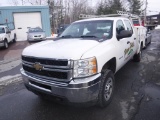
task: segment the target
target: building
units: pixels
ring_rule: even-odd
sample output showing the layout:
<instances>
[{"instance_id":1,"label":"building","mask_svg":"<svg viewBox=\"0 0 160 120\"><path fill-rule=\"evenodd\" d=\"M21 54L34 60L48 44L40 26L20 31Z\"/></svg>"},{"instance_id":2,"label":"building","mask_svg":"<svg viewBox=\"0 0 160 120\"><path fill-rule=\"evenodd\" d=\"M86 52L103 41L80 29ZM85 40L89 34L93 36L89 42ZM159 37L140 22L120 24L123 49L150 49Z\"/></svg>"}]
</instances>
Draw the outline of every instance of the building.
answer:
<instances>
[{"instance_id":1,"label":"building","mask_svg":"<svg viewBox=\"0 0 160 120\"><path fill-rule=\"evenodd\" d=\"M50 22L49 13L49 7L47 6L5 6L1 6L0 9L0 24L2 25L6 25L12 30L16 30L17 40L26 40L27 38L27 33L28 28L33 27L40 27L45 31L46 35L46 36L50 36L51 34Z\"/></svg>"},{"instance_id":2,"label":"building","mask_svg":"<svg viewBox=\"0 0 160 120\"><path fill-rule=\"evenodd\" d=\"M147 16L147 24L151 25L155 25L160 24L160 14L156 14L158 15L153 15Z\"/></svg>"}]
</instances>

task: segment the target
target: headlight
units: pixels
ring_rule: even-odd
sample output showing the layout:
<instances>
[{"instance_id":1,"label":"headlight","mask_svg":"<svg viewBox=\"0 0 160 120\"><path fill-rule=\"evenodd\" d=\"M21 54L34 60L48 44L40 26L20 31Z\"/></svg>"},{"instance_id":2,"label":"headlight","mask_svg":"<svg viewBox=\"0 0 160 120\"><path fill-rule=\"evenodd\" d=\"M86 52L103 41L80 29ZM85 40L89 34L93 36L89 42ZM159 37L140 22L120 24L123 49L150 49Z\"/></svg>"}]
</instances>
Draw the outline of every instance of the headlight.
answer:
<instances>
[{"instance_id":1,"label":"headlight","mask_svg":"<svg viewBox=\"0 0 160 120\"><path fill-rule=\"evenodd\" d=\"M76 78L81 77L85 77L93 75L97 73L97 61L95 57L92 57L94 58L90 58L81 60L74 61L74 72L73 77Z\"/></svg>"}]
</instances>

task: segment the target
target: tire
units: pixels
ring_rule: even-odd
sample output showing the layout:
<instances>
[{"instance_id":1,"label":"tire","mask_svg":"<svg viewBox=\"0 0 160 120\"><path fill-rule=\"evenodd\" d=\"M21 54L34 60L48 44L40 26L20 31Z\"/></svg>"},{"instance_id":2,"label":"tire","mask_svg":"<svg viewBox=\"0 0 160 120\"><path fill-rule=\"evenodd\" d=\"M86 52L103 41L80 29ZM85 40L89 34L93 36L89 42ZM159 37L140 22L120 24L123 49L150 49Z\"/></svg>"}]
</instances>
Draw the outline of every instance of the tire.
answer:
<instances>
[{"instance_id":1,"label":"tire","mask_svg":"<svg viewBox=\"0 0 160 120\"><path fill-rule=\"evenodd\" d=\"M7 49L8 47L8 41L6 40L4 40L4 48Z\"/></svg>"},{"instance_id":2,"label":"tire","mask_svg":"<svg viewBox=\"0 0 160 120\"><path fill-rule=\"evenodd\" d=\"M13 43L15 43L17 39L16 35L14 35Z\"/></svg>"},{"instance_id":3,"label":"tire","mask_svg":"<svg viewBox=\"0 0 160 120\"><path fill-rule=\"evenodd\" d=\"M106 70L102 72L101 81L101 82L98 98L98 105L102 108L106 107L111 101L113 97L114 89L115 81L113 72L110 70L106 69Z\"/></svg>"},{"instance_id":4,"label":"tire","mask_svg":"<svg viewBox=\"0 0 160 120\"><path fill-rule=\"evenodd\" d=\"M151 36L150 41L148 44L151 44L151 40L152 38Z\"/></svg>"},{"instance_id":5,"label":"tire","mask_svg":"<svg viewBox=\"0 0 160 120\"><path fill-rule=\"evenodd\" d=\"M146 49L148 44L147 42L147 38L145 41L145 45L144 49Z\"/></svg>"},{"instance_id":6,"label":"tire","mask_svg":"<svg viewBox=\"0 0 160 120\"><path fill-rule=\"evenodd\" d=\"M140 62L142 57L142 46L141 44L140 52L139 53L134 55L133 60L135 62Z\"/></svg>"}]
</instances>

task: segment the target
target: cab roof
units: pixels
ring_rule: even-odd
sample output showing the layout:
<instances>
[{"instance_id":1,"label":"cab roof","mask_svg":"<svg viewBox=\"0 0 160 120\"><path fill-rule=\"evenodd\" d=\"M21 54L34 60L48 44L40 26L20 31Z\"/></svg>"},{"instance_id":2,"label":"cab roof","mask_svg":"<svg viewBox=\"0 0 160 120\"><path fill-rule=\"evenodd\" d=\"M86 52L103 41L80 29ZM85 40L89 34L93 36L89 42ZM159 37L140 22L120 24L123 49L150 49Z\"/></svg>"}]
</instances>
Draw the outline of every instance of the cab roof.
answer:
<instances>
[{"instance_id":1,"label":"cab roof","mask_svg":"<svg viewBox=\"0 0 160 120\"><path fill-rule=\"evenodd\" d=\"M114 20L112 21L122 19L126 20L130 20L128 18L124 17L103 17L101 18L92 18L79 20L74 22L75 23L79 22L83 22L87 21L85 22L89 21L102 20Z\"/></svg>"}]
</instances>

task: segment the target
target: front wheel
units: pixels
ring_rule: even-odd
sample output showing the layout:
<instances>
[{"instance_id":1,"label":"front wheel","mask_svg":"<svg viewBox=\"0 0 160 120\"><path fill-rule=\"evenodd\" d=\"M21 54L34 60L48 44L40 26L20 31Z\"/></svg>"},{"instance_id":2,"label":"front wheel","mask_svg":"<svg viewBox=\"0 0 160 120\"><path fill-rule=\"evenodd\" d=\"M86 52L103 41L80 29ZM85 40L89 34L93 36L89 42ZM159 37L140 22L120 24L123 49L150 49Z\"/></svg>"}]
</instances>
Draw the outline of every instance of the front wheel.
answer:
<instances>
[{"instance_id":1,"label":"front wheel","mask_svg":"<svg viewBox=\"0 0 160 120\"><path fill-rule=\"evenodd\" d=\"M13 43L14 42L15 43L17 39L16 35L14 35Z\"/></svg>"},{"instance_id":2,"label":"front wheel","mask_svg":"<svg viewBox=\"0 0 160 120\"><path fill-rule=\"evenodd\" d=\"M150 40L148 44L151 44L152 35L150 39Z\"/></svg>"},{"instance_id":3,"label":"front wheel","mask_svg":"<svg viewBox=\"0 0 160 120\"><path fill-rule=\"evenodd\" d=\"M8 41L6 40L4 40L4 48L7 49L8 47Z\"/></svg>"},{"instance_id":4,"label":"front wheel","mask_svg":"<svg viewBox=\"0 0 160 120\"><path fill-rule=\"evenodd\" d=\"M98 105L103 108L107 106L111 101L113 97L114 89L115 80L114 77L113 72L110 70L106 69L106 70L102 72L101 82L99 94L98 99Z\"/></svg>"}]
</instances>

